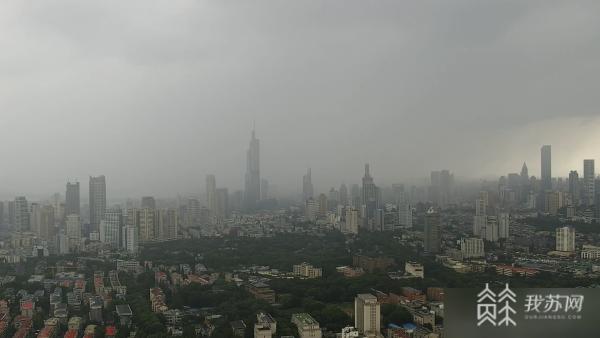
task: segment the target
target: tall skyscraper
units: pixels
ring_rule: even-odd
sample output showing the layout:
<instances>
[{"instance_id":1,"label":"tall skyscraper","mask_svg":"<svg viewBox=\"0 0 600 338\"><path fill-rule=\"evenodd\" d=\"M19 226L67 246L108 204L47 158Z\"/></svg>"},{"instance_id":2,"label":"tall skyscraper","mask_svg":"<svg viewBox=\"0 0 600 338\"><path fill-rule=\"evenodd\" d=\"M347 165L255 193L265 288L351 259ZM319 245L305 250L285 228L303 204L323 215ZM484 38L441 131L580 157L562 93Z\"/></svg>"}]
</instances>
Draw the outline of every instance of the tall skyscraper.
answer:
<instances>
[{"instance_id":1,"label":"tall skyscraper","mask_svg":"<svg viewBox=\"0 0 600 338\"><path fill-rule=\"evenodd\" d=\"M585 159L584 162L584 187L583 191L584 195L584 205L591 206L595 204L595 181L594 183L595 177L595 164L593 159Z\"/></svg>"},{"instance_id":2,"label":"tall skyscraper","mask_svg":"<svg viewBox=\"0 0 600 338\"><path fill-rule=\"evenodd\" d=\"M552 184L551 161L551 145L544 145L541 149L541 188L542 192L549 191L547 190L552 190Z\"/></svg>"},{"instance_id":3,"label":"tall skyscraper","mask_svg":"<svg viewBox=\"0 0 600 338\"><path fill-rule=\"evenodd\" d=\"M216 212L216 180L215 176L211 174L206 176L206 191L207 207L210 213L210 216L215 216Z\"/></svg>"},{"instance_id":4,"label":"tall skyscraper","mask_svg":"<svg viewBox=\"0 0 600 338\"><path fill-rule=\"evenodd\" d=\"M370 174L370 169L369 164L365 164L365 173L362 179L362 205L364 206L365 214L361 215L366 222L373 219L375 215L375 210L379 208L378 197L378 190L374 182L373 178Z\"/></svg>"},{"instance_id":5,"label":"tall skyscraper","mask_svg":"<svg viewBox=\"0 0 600 338\"><path fill-rule=\"evenodd\" d=\"M30 227L30 222L29 205L27 200L24 196L20 196L15 198L14 204L15 210L15 229L18 231L29 231Z\"/></svg>"},{"instance_id":6,"label":"tall skyscraper","mask_svg":"<svg viewBox=\"0 0 600 338\"><path fill-rule=\"evenodd\" d=\"M312 169L308 168L307 172L303 177L303 197L304 201L306 201L314 197L313 185L312 183L311 170Z\"/></svg>"},{"instance_id":7,"label":"tall skyscraper","mask_svg":"<svg viewBox=\"0 0 600 338\"><path fill-rule=\"evenodd\" d=\"M380 304L375 296L368 294L358 294L355 300L355 328L366 337L381 337L381 324Z\"/></svg>"},{"instance_id":8,"label":"tall skyscraper","mask_svg":"<svg viewBox=\"0 0 600 338\"><path fill-rule=\"evenodd\" d=\"M440 214L430 207L425 216L424 239L424 249L426 253L433 254L439 253L441 250L441 233Z\"/></svg>"},{"instance_id":9,"label":"tall skyscraper","mask_svg":"<svg viewBox=\"0 0 600 338\"><path fill-rule=\"evenodd\" d=\"M244 197L245 201L245 206L247 210L254 210L258 201L260 200L260 160L259 141L255 136L255 130L253 130L248 150L247 151L247 168L245 178L245 193Z\"/></svg>"},{"instance_id":10,"label":"tall skyscraper","mask_svg":"<svg viewBox=\"0 0 600 338\"><path fill-rule=\"evenodd\" d=\"M80 182L67 182L66 186L65 205L65 216L76 214L74 215L80 215Z\"/></svg>"},{"instance_id":11,"label":"tall skyscraper","mask_svg":"<svg viewBox=\"0 0 600 338\"><path fill-rule=\"evenodd\" d=\"M105 214L107 202L106 201L106 182L104 175L96 177L89 177L89 197L90 219L90 226L92 231L99 231L99 225Z\"/></svg>"},{"instance_id":12,"label":"tall skyscraper","mask_svg":"<svg viewBox=\"0 0 600 338\"><path fill-rule=\"evenodd\" d=\"M154 197L150 196L143 196L141 200L141 208L145 208L156 209L156 202Z\"/></svg>"},{"instance_id":13,"label":"tall skyscraper","mask_svg":"<svg viewBox=\"0 0 600 338\"><path fill-rule=\"evenodd\" d=\"M581 197L580 187L579 176L577 171L570 171L569 175L569 179L568 183L569 187L569 192L571 196L572 205L575 206L579 205L580 195Z\"/></svg>"}]
</instances>

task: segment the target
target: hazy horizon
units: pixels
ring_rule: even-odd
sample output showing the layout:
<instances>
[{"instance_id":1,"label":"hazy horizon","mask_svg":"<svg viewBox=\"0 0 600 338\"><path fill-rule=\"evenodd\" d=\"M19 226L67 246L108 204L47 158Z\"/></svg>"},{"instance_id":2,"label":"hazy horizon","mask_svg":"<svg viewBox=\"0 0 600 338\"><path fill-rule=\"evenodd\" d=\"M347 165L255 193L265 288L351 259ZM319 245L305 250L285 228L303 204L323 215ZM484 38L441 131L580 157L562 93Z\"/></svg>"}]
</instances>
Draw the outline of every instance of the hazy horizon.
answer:
<instances>
[{"instance_id":1,"label":"hazy horizon","mask_svg":"<svg viewBox=\"0 0 600 338\"><path fill-rule=\"evenodd\" d=\"M449 169L458 178L474 180L518 172L525 160L532 176L540 177L540 146L552 144L552 176L566 177L571 169L582 174L583 158L600 159L600 123L598 87L600 46L595 42L600 35L600 2L507 2L483 3L478 1L426 2L303 1L299 2L259 1L247 3L179 1L174 3L49 1L0 3L0 131L5 145L0 152L4 165L0 173L0 199L63 193L67 179L79 179L83 201L90 175L106 175L109 199L150 195L159 197L203 193L207 174L216 174L217 186L242 191L247 149L254 120L261 148L261 175L282 192L300 192L302 176L310 166L316 191L320 192L341 184L359 183L368 161L376 184L409 183L428 178L431 170Z\"/></svg>"}]
</instances>

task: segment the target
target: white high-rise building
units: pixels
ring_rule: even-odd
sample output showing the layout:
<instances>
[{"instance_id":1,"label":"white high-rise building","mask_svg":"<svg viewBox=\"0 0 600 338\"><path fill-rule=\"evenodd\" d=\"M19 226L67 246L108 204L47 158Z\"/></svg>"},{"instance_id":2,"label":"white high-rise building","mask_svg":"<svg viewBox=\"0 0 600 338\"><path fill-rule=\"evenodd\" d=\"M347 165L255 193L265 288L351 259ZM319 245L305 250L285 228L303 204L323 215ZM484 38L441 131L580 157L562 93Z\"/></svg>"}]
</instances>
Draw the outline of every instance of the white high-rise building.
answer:
<instances>
[{"instance_id":1,"label":"white high-rise building","mask_svg":"<svg viewBox=\"0 0 600 338\"><path fill-rule=\"evenodd\" d=\"M355 327L366 337L382 337L380 332L381 330L381 324L380 305L376 297L370 294L359 294L355 299Z\"/></svg>"},{"instance_id":2,"label":"white high-rise building","mask_svg":"<svg viewBox=\"0 0 600 338\"><path fill-rule=\"evenodd\" d=\"M497 242L499 238L499 228L497 218L494 216L488 216L487 219L487 223L485 227L485 240L493 242Z\"/></svg>"},{"instance_id":3,"label":"white high-rise building","mask_svg":"<svg viewBox=\"0 0 600 338\"><path fill-rule=\"evenodd\" d=\"M463 238L460 242L461 252L464 259L484 257L484 241L480 238Z\"/></svg>"},{"instance_id":4,"label":"white high-rise building","mask_svg":"<svg viewBox=\"0 0 600 338\"><path fill-rule=\"evenodd\" d=\"M311 198L307 200L306 199L305 208L305 216L307 220L312 221L316 221L317 218L319 213L319 206L318 202Z\"/></svg>"},{"instance_id":5,"label":"white high-rise building","mask_svg":"<svg viewBox=\"0 0 600 338\"><path fill-rule=\"evenodd\" d=\"M121 209L108 209L105 213L104 219L100 222L100 241L106 244L110 245L114 248L121 248L121 234L123 222L123 217Z\"/></svg>"},{"instance_id":6,"label":"white high-rise building","mask_svg":"<svg viewBox=\"0 0 600 338\"><path fill-rule=\"evenodd\" d=\"M499 212L498 215L498 237L501 239L505 239L509 238L510 222L510 217L509 213L505 212Z\"/></svg>"},{"instance_id":7,"label":"white high-rise building","mask_svg":"<svg viewBox=\"0 0 600 338\"><path fill-rule=\"evenodd\" d=\"M561 227L556 229L556 250L563 252L575 252L575 229L571 227Z\"/></svg>"},{"instance_id":8,"label":"white high-rise building","mask_svg":"<svg viewBox=\"0 0 600 338\"><path fill-rule=\"evenodd\" d=\"M123 243L122 247L126 250L131 253L136 254L138 253L139 246L138 245L138 230L135 226L129 225L123 228Z\"/></svg>"}]
</instances>

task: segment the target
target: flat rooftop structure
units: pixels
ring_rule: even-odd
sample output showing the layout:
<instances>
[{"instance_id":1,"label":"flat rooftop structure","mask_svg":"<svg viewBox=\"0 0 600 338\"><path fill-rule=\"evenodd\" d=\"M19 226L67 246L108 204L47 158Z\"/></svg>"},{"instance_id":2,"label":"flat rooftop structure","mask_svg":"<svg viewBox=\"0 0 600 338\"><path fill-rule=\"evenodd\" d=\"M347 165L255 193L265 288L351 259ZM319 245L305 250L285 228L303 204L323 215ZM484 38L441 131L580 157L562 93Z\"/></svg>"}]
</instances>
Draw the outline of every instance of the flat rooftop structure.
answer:
<instances>
[{"instance_id":1,"label":"flat rooftop structure","mask_svg":"<svg viewBox=\"0 0 600 338\"><path fill-rule=\"evenodd\" d=\"M125 305L116 305L116 310L118 315L121 316L132 316L133 314L131 309L129 305L127 304L123 304Z\"/></svg>"},{"instance_id":2,"label":"flat rooftop structure","mask_svg":"<svg viewBox=\"0 0 600 338\"><path fill-rule=\"evenodd\" d=\"M303 325L319 325L319 323L311 316L307 313L297 313L292 315L292 320L302 324Z\"/></svg>"},{"instance_id":3,"label":"flat rooftop structure","mask_svg":"<svg viewBox=\"0 0 600 338\"><path fill-rule=\"evenodd\" d=\"M262 323L266 323L271 324L276 322L274 318L269 314L267 313L262 312L257 314L257 322Z\"/></svg>"}]
</instances>

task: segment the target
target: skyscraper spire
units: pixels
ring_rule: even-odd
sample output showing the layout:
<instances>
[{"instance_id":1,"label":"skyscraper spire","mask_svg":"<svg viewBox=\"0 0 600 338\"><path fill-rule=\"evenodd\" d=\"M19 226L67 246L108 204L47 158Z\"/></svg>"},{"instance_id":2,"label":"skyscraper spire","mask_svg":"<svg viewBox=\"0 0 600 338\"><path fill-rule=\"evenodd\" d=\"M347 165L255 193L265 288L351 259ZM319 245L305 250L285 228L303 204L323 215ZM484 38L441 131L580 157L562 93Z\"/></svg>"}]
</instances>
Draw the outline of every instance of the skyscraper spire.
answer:
<instances>
[{"instance_id":1,"label":"skyscraper spire","mask_svg":"<svg viewBox=\"0 0 600 338\"><path fill-rule=\"evenodd\" d=\"M245 203L246 210L253 210L256 208L256 204L260 199L260 167L259 144L259 140L255 136L255 131L253 127L252 135L247 152L247 164L245 180L245 193L244 197Z\"/></svg>"}]
</instances>

